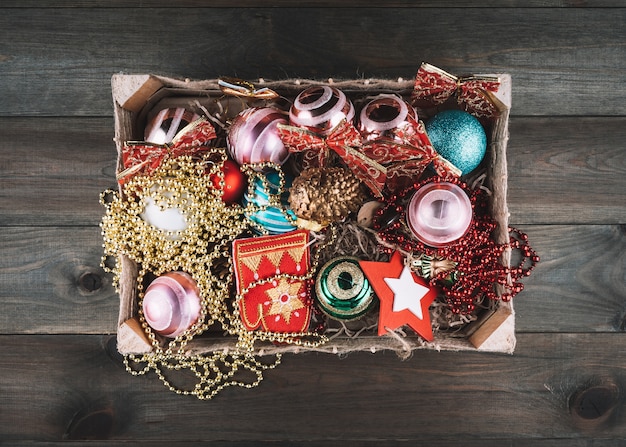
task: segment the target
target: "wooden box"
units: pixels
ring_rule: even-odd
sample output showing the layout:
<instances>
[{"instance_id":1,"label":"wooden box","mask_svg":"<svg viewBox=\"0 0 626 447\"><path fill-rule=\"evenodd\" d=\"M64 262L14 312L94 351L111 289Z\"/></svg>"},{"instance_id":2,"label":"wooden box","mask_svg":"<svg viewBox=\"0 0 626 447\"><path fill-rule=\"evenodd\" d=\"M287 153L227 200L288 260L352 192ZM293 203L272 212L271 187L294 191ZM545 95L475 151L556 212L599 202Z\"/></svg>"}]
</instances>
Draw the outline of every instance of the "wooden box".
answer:
<instances>
[{"instance_id":1,"label":"wooden box","mask_svg":"<svg viewBox=\"0 0 626 447\"><path fill-rule=\"evenodd\" d=\"M238 98L225 99L216 79L199 81L182 80L153 75L135 75L117 74L112 77L115 123L115 140L119 155L125 141L141 141L147 118L152 111L168 107L185 107L194 109L211 108L217 97L227 101L228 113L234 115L242 109L243 101ZM374 333L353 338L337 336L314 350L332 353L345 353L358 350L377 351L391 348L401 356L407 356L415 349L458 350L473 350L512 353L515 347L514 318L513 305L509 302L499 302L458 333L437 332L433 342L427 342L415 335L400 338L385 336L379 337ZM506 150L508 135L508 119L511 100L511 81L509 75L499 73L500 87L495 96L505 105L503 111L491 126L485 165L486 185L492 193L489 206L491 214L497 221L496 242L504 243L508 242L507 175ZM152 349L141 328L138 318L137 289L137 265L128 258L123 257L119 284L120 306L118 333L118 349L122 354L145 353ZM267 87L290 99L310 85L331 83L351 97L395 92L406 98L411 95L413 80L393 80L365 79L341 81L320 81L293 79L281 81L258 80L257 87ZM214 352L226 349L233 345L233 341L220 335L203 334L189 343L188 348L196 352ZM292 345L270 345L262 348L266 353L293 352L303 349ZM510 263L510 252L505 252L505 263ZM118 156L118 171L122 169L122 158Z\"/></svg>"}]
</instances>

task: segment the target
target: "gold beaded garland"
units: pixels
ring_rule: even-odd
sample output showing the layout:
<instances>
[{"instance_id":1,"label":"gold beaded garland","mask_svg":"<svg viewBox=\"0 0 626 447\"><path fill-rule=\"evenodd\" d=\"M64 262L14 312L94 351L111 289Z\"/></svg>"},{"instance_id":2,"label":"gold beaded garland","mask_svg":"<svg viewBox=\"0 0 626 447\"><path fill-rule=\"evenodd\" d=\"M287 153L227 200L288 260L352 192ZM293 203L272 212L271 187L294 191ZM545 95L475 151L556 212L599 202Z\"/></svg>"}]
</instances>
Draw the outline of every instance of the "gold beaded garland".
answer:
<instances>
[{"instance_id":1,"label":"gold beaded garland","mask_svg":"<svg viewBox=\"0 0 626 447\"><path fill-rule=\"evenodd\" d=\"M286 343L307 347L315 347L327 341L326 337L314 332L292 333L278 333L247 330L242 324L237 303L246 291L232 297L233 272L230 248L233 240L245 234L254 223L245 218L245 212L258 211L250 204L245 208L237 204L227 205L221 200L221 192L213 187L212 176L218 175L223 185L222 163L226 160L225 149L212 149L199 161L184 156L165 160L151 176L135 176L125 184L122 193L107 191L101 195L100 201L107 209L101 223L104 253L102 266L113 273L115 287L119 290L121 274L121 257L126 256L138 265L137 286L140 322L152 345L152 352L140 355L126 355L124 362L127 370L134 375L144 375L153 370L167 388L178 394L193 395L200 399L210 399L229 385L250 388L258 385L263 378L263 372L280 365L281 355L276 353L273 362L262 363L255 349L256 341ZM144 283L149 273L158 276L173 270L182 270L191 275L197 283L201 298L201 313L197 322L177 337L167 342L162 341L147 324L141 309L144 295ZM140 217L149 197L162 209L179 207L187 224L185 229L175 234L155 227ZM198 354L190 353L188 343L217 323L225 333L237 338L235 345L226 351ZM185 389L172 383L169 373L189 369L197 379L193 389ZM316 270L318 256L314 256L312 269L303 275L281 275L292 279L309 280ZM281 179L281 191L285 181L280 167L270 163L263 163L263 168L270 167L277 170ZM258 170L244 166L244 173L249 176L258 175ZM119 259L114 267L108 267L105 262L112 257ZM270 198L270 206L281 206L277 199ZM260 282L251 284L250 288L260 285ZM242 374L251 374L252 380Z\"/></svg>"}]
</instances>

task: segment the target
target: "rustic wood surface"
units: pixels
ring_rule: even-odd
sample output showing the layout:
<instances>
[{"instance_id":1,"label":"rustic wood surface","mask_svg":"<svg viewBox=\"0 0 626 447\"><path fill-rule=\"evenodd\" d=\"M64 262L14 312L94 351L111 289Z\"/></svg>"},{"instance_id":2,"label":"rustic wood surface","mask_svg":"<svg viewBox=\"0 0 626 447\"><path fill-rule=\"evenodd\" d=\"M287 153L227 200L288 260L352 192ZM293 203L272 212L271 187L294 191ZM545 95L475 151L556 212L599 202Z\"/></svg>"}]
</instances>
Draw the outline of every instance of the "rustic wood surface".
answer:
<instances>
[{"instance_id":1,"label":"rustic wood surface","mask_svg":"<svg viewBox=\"0 0 626 447\"><path fill-rule=\"evenodd\" d=\"M354 0L340 4L322 0L276 2L272 9L257 1L183 1L175 8L163 0L142 1L139 8L120 1L6 1L0 7L0 304L0 445L53 445L84 439L97 446L131 445L304 446L455 445L474 446L622 446L626 441L626 27L625 1L480 1L467 8L461 1L393 1L379 8L380 1ZM391 353L355 354L343 357L310 354L290 355L254 390L229 389L210 402L170 394L155 377L131 377L115 349L118 298L100 264L101 250L99 193L114 186L115 155L110 78L116 72L151 73L200 79L229 74L249 78L412 77L422 59L456 73L507 72L513 76L513 102L508 153L511 224L524 230L543 259L515 302L518 342L514 355L419 351L404 362Z\"/></svg>"}]
</instances>

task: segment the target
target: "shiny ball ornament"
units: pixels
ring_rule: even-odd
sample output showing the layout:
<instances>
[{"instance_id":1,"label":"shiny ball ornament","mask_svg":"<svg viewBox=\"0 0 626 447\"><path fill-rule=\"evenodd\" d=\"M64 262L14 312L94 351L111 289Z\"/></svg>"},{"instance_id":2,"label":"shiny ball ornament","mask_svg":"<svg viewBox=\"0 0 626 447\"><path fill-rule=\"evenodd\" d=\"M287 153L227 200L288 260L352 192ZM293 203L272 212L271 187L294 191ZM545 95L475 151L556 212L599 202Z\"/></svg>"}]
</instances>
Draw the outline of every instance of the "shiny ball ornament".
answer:
<instances>
[{"instance_id":1,"label":"shiny ball ornament","mask_svg":"<svg viewBox=\"0 0 626 447\"><path fill-rule=\"evenodd\" d=\"M169 206L165 203L160 203L156 197L156 185L149 190L155 194L149 196L144 199L145 205L143 211L139 214L143 220L152 226L163 231L166 237L171 240L176 240L180 238L183 231L187 229L189 223L183 210L184 206L183 202L187 200L188 196L185 192L181 193L181 197L172 204L175 206ZM162 196L171 200L174 196L172 192L168 191L161 191Z\"/></svg>"},{"instance_id":2,"label":"shiny ball ornament","mask_svg":"<svg viewBox=\"0 0 626 447\"><path fill-rule=\"evenodd\" d=\"M426 131L436 151L455 166L462 171L462 175L468 174L479 166L485 155L487 146L487 137L484 129L478 120L469 113L458 110L447 110L439 113L429 120L425 125Z\"/></svg>"},{"instance_id":3,"label":"shiny ball ornament","mask_svg":"<svg viewBox=\"0 0 626 447\"><path fill-rule=\"evenodd\" d=\"M198 320L201 310L201 301L199 292L196 282L189 274L182 272L170 272L156 278L147 288L142 303L143 314L147 324L157 333L166 337L174 338L188 329Z\"/></svg>"},{"instance_id":4,"label":"shiny ball ornament","mask_svg":"<svg viewBox=\"0 0 626 447\"><path fill-rule=\"evenodd\" d=\"M229 205L240 201L247 187L247 179L244 173L240 169L239 165L232 160L228 159L224 161L221 169L224 183L222 194L222 201ZM220 176L217 174L212 174L211 177L212 184L215 189L219 190L221 189L220 180Z\"/></svg>"},{"instance_id":5,"label":"shiny ball ornament","mask_svg":"<svg viewBox=\"0 0 626 447\"><path fill-rule=\"evenodd\" d=\"M270 171L265 177L267 187L263 185L263 180L257 177L253 182L253 194L244 193L243 201L243 205L246 206L251 203L257 207L263 207L257 211L250 213L246 213L246 217L254 223L256 232L259 233L257 226L265 230L270 234L280 234L297 229L295 222L297 218L293 211L289 209L288 196L288 192L283 192L280 197L280 201L281 207L273 206L269 206L269 194L277 194L279 190L280 178L276 171ZM291 185L291 178L285 176L284 190L288 189Z\"/></svg>"},{"instance_id":6,"label":"shiny ball ornament","mask_svg":"<svg viewBox=\"0 0 626 447\"><path fill-rule=\"evenodd\" d=\"M409 202L406 213L407 223L413 235L423 243L432 247L441 247L449 244L464 236L471 224L473 212L471 202L468 196L458 185L448 182L434 182L425 184L413 195Z\"/></svg>"},{"instance_id":7,"label":"shiny ball ornament","mask_svg":"<svg viewBox=\"0 0 626 447\"><path fill-rule=\"evenodd\" d=\"M362 317L374 306L374 290L359 265L358 259L353 257L339 257L329 261L321 268L316 280L316 301L319 307L325 314L334 319L346 321L355 320Z\"/></svg>"},{"instance_id":8,"label":"shiny ball ornament","mask_svg":"<svg viewBox=\"0 0 626 447\"><path fill-rule=\"evenodd\" d=\"M228 131L227 140L227 145L230 155L239 165L255 163L270 162L280 165L286 161L290 154L280 138L277 129L278 124L288 124L287 116L275 108L268 107L248 108L238 114L234 119Z\"/></svg>"},{"instance_id":9,"label":"shiny ball ornament","mask_svg":"<svg viewBox=\"0 0 626 447\"><path fill-rule=\"evenodd\" d=\"M415 124L418 120L417 113L413 107L396 94L380 94L369 102L362 108L360 113L357 128L366 140L374 140L380 138L387 138L402 142L402 135L413 135L416 131Z\"/></svg>"},{"instance_id":10,"label":"shiny ball ornament","mask_svg":"<svg viewBox=\"0 0 626 447\"><path fill-rule=\"evenodd\" d=\"M353 105L343 92L336 88L328 86L312 86L299 93L290 109L289 116L291 123L296 126L303 127L311 131L321 135L327 135L343 120L352 121L355 115L355 111Z\"/></svg>"},{"instance_id":11,"label":"shiny ball ornament","mask_svg":"<svg viewBox=\"0 0 626 447\"><path fill-rule=\"evenodd\" d=\"M186 126L200 118L200 116L192 111L180 107L178 108L168 108L160 110L153 118L149 120L144 132L144 141L156 144L168 144L172 142L176 134L182 130Z\"/></svg>"}]
</instances>

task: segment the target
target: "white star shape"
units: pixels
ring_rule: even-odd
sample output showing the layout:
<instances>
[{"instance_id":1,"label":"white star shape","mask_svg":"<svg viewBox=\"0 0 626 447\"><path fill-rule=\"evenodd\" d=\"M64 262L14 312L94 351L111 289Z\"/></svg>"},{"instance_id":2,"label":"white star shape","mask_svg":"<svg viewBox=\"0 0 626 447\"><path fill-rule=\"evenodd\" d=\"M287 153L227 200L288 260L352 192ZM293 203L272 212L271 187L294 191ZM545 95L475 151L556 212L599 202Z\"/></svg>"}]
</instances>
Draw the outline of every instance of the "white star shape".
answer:
<instances>
[{"instance_id":1,"label":"white star shape","mask_svg":"<svg viewBox=\"0 0 626 447\"><path fill-rule=\"evenodd\" d=\"M388 287L394 292L393 308L393 312L398 312L407 309L422 321L423 315L421 301L424 296L429 292L429 288L423 286L414 281L412 273L408 267L405 265L399 278L383 278Z\"/></svg>"}]
</instances>

